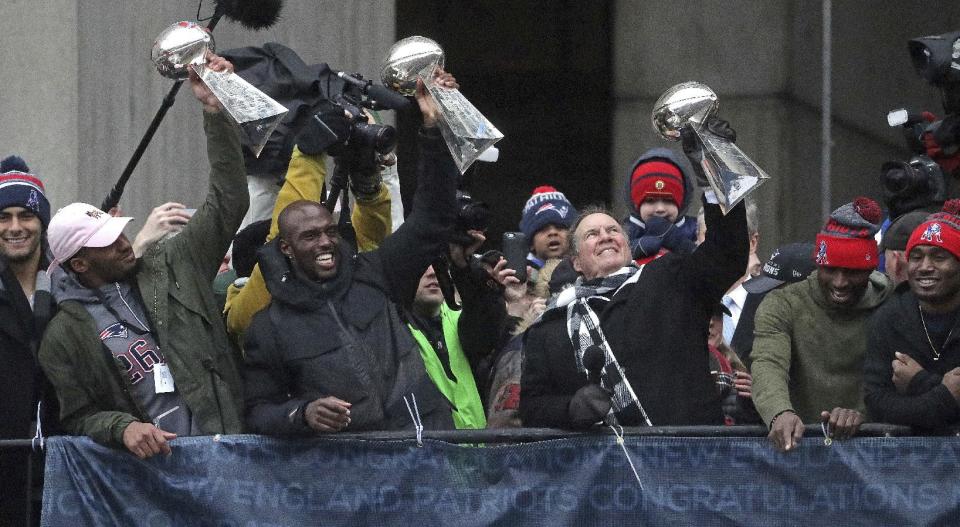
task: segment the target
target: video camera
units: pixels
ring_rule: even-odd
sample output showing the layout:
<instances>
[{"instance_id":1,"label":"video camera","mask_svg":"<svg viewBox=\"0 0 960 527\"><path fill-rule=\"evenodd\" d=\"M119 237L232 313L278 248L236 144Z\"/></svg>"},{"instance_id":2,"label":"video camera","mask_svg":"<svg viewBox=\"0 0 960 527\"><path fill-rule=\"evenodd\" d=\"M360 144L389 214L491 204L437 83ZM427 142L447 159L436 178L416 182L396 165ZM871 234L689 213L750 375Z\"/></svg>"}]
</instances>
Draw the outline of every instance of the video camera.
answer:
<instances>
[{"instance_id":1,"label":"video camera","mask_svg":"<svg viewBox=\"0 0 960 527\"><path fill-rule=\"evenodd\" d=\"M960 31L912 39L907 43L913 65L919 75L932 85L940 90L945 117L939 121L931 112L913 113L903 108L888 112L888 123L891 127L902 126L909 146L915 153L927 155L939 164L945 173L955 173L960 166Z\"/></svg>"},{"instance_id":2,"label":"video camera","mask_svg":"<svg viewBox=\"0 0 960 527\"><path fill-rule=\"evenodd\" d=\"M328 83L327 104L311 117L311 121L307 126L312 129L312 149L329 152L332 156L338 156L352 148L371 149L382 155L394 150L397 140L396 128L388 125L369 123L364 109L374 110L381 109L403 109L409 104L404 98L363 78L360 74L348 74L344 72L336 72L336 77L342 80L342 88L334 93L330 93L329 81L334 72L328 70L326 79Z\"/></svg>"}]
</instances>

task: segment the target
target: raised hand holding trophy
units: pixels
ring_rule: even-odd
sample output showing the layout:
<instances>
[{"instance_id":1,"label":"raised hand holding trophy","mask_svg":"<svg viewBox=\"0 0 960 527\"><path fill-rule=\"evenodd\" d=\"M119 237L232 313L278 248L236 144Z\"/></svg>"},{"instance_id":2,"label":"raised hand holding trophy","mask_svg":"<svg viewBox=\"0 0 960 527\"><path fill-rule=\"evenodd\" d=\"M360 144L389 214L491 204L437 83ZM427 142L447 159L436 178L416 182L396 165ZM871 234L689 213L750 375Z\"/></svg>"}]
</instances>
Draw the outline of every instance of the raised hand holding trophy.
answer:
<instances>
[{"instance_id":1,"label":"raised hand holding trophy","mask_svg":"<svg viewBox=\"0 0 960 527\"><path fill-rule=\"evenodd\" d=\"M436 71L444 67L444 52L436 42L425 37L414 36L400 40L392 46L381 70L381 79L386 86L406 96L414 96L416 89L417 78L421 79L440 109L439 127L449 150L462 174L478 157L504 137L490 121L456 89L443 87L434 82Z\"/></svg>"},{"instance_id":2,"label":"raised hand holding trophy","mask_svg":"<svg viewBox=\"0 0 960 527\"><path fill-rule=\"evenodd\" d=\"M229 115L237 122L245 136L247 145L257 158L269 137L287 112L286 108L233 72L217 72L205 66L207 52L215 51L213 36L205 28L193 22L181 21L169 26L156 38L150 57L162 76L177 80L187 79L190 67L194 70L222 104Z\"/></svg>"},{"instance_id":3,"label":"raised hand holding trophy","mask_svg":"<svg viewBox=\"0 0 960 527\"><path fill-rule=\"evenodd\" d=\"M724 213L725 214L770 177L731 141L710 132L707 122L716 117L719 106L717 95L706 85L695 82L686 82L674 86L664 92L654 105L652 120L655 130L667 140L676 141L681 139L681 129L689 127L701 145L704 156L703 169Z\"/></svg>"}]
</instances>

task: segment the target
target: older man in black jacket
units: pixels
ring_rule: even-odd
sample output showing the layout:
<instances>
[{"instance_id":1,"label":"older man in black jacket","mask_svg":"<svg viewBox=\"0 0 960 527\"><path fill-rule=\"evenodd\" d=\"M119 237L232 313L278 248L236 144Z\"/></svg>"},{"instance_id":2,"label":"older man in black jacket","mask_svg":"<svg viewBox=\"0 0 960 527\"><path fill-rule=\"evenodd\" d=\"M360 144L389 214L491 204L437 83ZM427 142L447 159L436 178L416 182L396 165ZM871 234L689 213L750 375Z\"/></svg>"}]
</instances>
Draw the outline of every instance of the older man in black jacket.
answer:
<instances>
[{"instance_id":1,"label":"older man in black jacket","mask_svg":"<svg viewBox=\"0 0 960 527\"><path fill-rule=\"evenodd\" d=\"M741 203L723 216L709 188L704 195L708 237L692 255L667 254L637 269L632 263L627 240L617 220L602 211L585 211L571 230L574 268L583 276L575 286L562 292L537 324L527 332L521 387L520 412L524 425L569 428L586 427L601 420L622 425L706 425L723 423L719 396L710 373L706 331L713 308L746 267L749 248L744 208ZM686 140L685 145L705 189L704 177L699 164L703 154ZM732 139L732 130L720 128Z\"/></svg>"},{"instance_id":2,"label":"older man in black jacket","mask_svg":"<svg viewBox=\"0 0 960 527\"><path fill-rule=\"evenodd\" d=\"M280 236L260 250L259 260L272 300L271 306L256 315L246 335L244 371L247 425L251 431L268 434L306 434L352 430L388 430L411 428L418 422L427 428L454 428L449 405L428 377L417 346L405 323L405 309L411 305L423 271L446 247L457 212L455 195L458 172L437 129L437 109L420 85L417 97L423 116L417 190L412 211L407 221L376 250L355 255L341 241L331 214L316 202L300 201L290 204L278 217ZM453 77L445 73L437 80L442 86L457 87Z\"/></svg>"}]
</instances>

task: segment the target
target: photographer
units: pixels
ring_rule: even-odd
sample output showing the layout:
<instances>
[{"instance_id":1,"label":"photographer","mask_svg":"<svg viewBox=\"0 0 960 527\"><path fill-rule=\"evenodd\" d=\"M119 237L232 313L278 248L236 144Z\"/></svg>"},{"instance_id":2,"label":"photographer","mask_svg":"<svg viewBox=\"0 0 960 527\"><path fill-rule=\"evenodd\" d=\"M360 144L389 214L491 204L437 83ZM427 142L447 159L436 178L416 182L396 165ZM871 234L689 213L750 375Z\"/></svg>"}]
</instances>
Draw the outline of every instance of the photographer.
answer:
<instances>
[{"instance_id":1,"label":"photographer","mask_svg":"<svg viewBox=\"0 0 960 527\"><path fill-rule=\"evenodd\" d=\"M256 315L246 335L244 374L246 403L246 423L252 432L277 435L329 433L349 430L397 430L421 425L433 429L453 428L453 421L443 396L430 381L412 335L401 321L401 313L412 304L422 273L447 244L456 215L455 195L458 172L437 128L438 110L421 83L417 90L417 100L423 115L423 127L419 135L421 150L418 172L418 187L411 214L402 227L385 239L378 249L357 255L343 242L328 210L314 201L296 201L287 206L278 217L279 237L260 249L259 260L272 300L269 307ZM456 80L448 74L440 73L437 82L445 88L457 88Z\"/></svg>"},{"instance_id":2,"label":"photographer","mask_svg":"<svg viewBox=\"0 0 960 527\"><path fill-rule=\"evenodd\" d=\"M496 345L506 319L506 311L500 287L494 278L507 264L502 258L491 270L478 259L471 256L486 239L480 231L469 231L472 241L469 246L451 242L449 252L450 274L462 301L462 310L454 310L445 302L438 271L432 266L422 275L412 307L409 327L418 345L429 377L451 404L454 423L457 429L481 429L486 427L485 411L478 388L478 381L484 378L482 363Z\"/></svg>"}]
</instances>

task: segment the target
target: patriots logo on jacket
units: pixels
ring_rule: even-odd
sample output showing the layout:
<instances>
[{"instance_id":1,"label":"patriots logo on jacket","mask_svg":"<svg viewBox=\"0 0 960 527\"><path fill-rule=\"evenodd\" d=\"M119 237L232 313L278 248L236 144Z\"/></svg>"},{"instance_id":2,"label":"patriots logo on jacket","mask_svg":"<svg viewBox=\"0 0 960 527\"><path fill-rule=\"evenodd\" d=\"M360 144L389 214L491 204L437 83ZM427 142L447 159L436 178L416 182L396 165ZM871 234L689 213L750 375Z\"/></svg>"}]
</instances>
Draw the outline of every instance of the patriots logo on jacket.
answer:
<instances>
[{"instance_id":1,"label":"patriots logo on jacket","mask_svg":"<svg viewBox=\"0 0 960 527\"><path fill-rule=\"evenodd\" d=\"M939 243L943 243L941 236L942 229L940 223L933 223L927 227L921 236L920 240Z\"/></svg>"},{"instance_id":2,"label":"patriots logo on jacket","mask_svg":"<svg viewBox=\"0 0 960 527\"><path fill-rule=\"evenodd\" d=\"M126 339L128 336L127 328L121 323L117 322L102 330L100 334L100 340L103 341L113 338L119 338Z\"/></svg>"},{"instance_id":3,"label":"patriots logo on jacket","mask_svg":"<svg viewBox=\"0 0 960 527\"><path fill-rule=\"evenodd\" d=\"M828 265L827 252L827 245L825 240L821 240L819 244L818 251L816 257L816 263L819 265Z\"/></svg>"}]
</instances>

